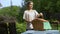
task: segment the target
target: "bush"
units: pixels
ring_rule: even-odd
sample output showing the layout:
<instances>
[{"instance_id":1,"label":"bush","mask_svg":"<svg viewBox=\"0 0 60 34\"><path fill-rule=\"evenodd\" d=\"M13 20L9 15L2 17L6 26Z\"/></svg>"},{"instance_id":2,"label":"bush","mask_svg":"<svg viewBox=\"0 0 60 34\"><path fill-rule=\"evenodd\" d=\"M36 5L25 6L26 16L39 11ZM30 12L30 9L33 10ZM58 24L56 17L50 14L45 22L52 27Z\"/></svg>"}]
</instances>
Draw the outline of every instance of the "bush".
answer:
<instances>
[{"instance_id":1,"label":"bush","mask_svg":"<svg viewBox=\"0 0 60 34\"><path fill-rule=\"evenodd\" d=\"M18 33L19 34L26 31L26 24L24 23L16 23L17 34Z\"/></svg>"}]
</instances>

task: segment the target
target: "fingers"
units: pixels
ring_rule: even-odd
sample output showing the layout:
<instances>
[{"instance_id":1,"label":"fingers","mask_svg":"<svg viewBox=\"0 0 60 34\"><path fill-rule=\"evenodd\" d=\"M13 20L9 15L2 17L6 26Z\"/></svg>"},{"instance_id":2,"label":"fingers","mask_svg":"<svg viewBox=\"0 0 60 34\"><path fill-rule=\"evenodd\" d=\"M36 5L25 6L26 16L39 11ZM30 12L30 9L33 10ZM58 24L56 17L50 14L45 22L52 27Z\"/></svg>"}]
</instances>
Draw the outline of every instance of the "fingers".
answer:
<instances>
[{"instance_id":1,"label":"fingers","mask_svg":"<svg viewBox=\"0 0 60 34\"><path fill-rule=\"evenodd\" d=\"M43 13L40 13L40 15L43 15Z\"/></svg>"}]
</instances>

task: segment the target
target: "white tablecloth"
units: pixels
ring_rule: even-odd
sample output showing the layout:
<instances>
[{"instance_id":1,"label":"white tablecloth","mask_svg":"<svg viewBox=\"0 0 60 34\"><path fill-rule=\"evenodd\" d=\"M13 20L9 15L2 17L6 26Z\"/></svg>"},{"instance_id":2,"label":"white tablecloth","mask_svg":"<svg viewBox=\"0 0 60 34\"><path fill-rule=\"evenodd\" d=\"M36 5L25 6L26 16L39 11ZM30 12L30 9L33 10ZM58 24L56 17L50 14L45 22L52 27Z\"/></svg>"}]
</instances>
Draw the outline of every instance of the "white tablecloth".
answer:
<instances>
[{"instance_id":1,"label":"white tablecloth","mask_svg":"<svg viewBox=\"0 0 60 34\"><path fill-rule=\"evenodd\" d=\"M30 31L27 31L20 34L60 34L59 30L52 30L40 31L28 30Z\"/></svg>"}]
</instances>

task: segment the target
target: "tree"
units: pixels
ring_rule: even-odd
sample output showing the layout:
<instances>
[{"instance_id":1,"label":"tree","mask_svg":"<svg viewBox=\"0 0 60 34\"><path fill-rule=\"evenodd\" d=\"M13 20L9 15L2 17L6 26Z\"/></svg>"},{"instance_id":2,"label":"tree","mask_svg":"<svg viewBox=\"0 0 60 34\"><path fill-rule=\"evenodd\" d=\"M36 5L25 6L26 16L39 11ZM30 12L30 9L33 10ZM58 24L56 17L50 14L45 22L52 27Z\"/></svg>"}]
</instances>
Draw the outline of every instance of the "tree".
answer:
<instances>
[{"instance_id":1,"label":"tree","mask_svg":"<svg viewBox=\"0 0 60 34\"><path fill-rule=\"evenodd\" d=\"M0 8L2 6L1 2L0 4Z\"/></svg>"},{"instance_id":2,"label":"tree","mask_svg":"<svg viewBox=\"0 0 60 34\"><path fill-rule=\"evenodd\" d=\"M53 19L53 18L50 17L55 17L53 15L55 15L56 13L59 13L60 11L59 9L60 9L60 0L25 0L26 3L27 1L33 1L34 2L34 9L36 9L40 13L40 12L43 12L46 15L46 19ZM55 19L55 18L54 19Z\"/></svg>"},{"instance_id":3,"label":"tree","mask_svg":"<svg viewBox=\"0 0 60 34\"><path fill-rule=\"evenodd\" d=\"M20 9L19 8L21 7L17 6L12 6L12 10L11 12L11 7L9 6L10 7L5 7L0 9L0 15L6 16L9 17L13 17L17 19L15 20L18 20L17 17L19 14L18 14Z\"/></svg>"}]
</instances>

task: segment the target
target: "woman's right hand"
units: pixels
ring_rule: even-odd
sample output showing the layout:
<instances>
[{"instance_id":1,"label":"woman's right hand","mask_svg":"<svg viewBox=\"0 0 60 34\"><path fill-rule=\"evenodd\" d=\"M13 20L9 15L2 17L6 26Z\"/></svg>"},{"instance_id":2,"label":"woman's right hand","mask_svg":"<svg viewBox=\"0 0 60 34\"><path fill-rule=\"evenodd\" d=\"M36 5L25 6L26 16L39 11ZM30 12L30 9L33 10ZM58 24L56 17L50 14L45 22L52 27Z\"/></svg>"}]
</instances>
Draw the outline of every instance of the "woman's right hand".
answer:
<instances>
[{"instance_id":1,"label":"woman's right hand","mask_svg":"<svg viewBox=\"0 0 60 34\"><path fill-rule=\"evenodd\" d=\"M31 21L26 20L26 22L30 23Z\"/></svg>"}]
</instances>

